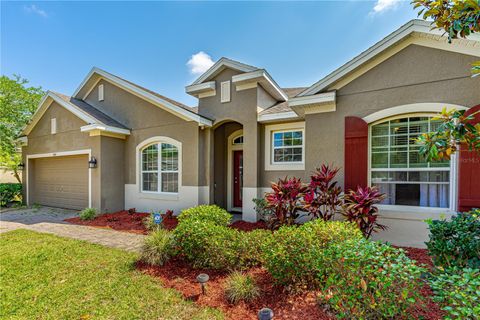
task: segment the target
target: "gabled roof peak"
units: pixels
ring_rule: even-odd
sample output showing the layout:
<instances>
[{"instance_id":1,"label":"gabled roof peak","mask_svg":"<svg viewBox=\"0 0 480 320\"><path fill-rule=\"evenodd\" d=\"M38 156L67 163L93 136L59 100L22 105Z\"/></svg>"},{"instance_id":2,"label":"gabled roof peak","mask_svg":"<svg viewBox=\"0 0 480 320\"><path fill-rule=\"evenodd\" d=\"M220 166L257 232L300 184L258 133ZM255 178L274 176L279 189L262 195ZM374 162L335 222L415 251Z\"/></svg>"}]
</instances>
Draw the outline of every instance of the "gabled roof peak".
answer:
<instances>
[{"instance_id":1,"label":"gabled roof peak","mask_svg":"<svg viewBox=\"0 0 480 320\"><path fill-rule=\"evenodd\" d=\"M236 70L244 72L250 72L255 71L261 69L254 66L249 65L235 60L224 57L222 57L204 73L191 84L194 85L202 83L209 80L216 75L222 71L226 68L230 68Z\"/></svg>"}]
</instances>

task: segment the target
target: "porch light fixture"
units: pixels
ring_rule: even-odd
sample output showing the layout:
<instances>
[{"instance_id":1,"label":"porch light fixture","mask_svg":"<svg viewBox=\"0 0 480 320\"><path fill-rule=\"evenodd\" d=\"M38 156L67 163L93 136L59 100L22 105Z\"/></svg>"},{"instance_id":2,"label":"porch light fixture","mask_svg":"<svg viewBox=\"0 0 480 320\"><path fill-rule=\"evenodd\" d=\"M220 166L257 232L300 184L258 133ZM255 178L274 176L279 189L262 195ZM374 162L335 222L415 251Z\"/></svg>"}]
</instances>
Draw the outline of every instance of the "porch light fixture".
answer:
<instances>
[{"instance_id":1,"label":"porch light fixture","mask_svg":"<svg viewBox=\"0 0 480 320\"><path fill-rule=\"evenodd\" d=\"M88 162L88 167L91 168L96 168L97 166L97 162L96 158L92 156Z\"/></svg>"},{"instance_id":2,"label":"porch light fixture","mask_svg":"<svg viewBox=\"0 0 480 320\"><path fill-rule=\"evenodd\" d=\"M202 273L203 274L199 274L196 279L201 284L202 294L205 295L206 293L206 283L208 282L209 278L210 277L206 274Z\"/></svg>"},{"instance_id":3,"label":"porch light fixture","mask_svg":"<svg viewBox=\"0 0 480 320\"><path fill-rule=\"evenodd\" d=\"M18 167L19 170L23 170L25 168L25 164L22 162L20 163L19 163L17 167Z\"/></svg>"},{"instance_id":4,"label":"porch light fixture","mask_svg":"<svg viewBox=\"0 0 480 320\"><path fill-rule=\"evenodd\" d=\"M272 320L274 315L272 310L268 308L262 308L258 313L258 319L261 320Z\"/></svg>"}]
</instances>

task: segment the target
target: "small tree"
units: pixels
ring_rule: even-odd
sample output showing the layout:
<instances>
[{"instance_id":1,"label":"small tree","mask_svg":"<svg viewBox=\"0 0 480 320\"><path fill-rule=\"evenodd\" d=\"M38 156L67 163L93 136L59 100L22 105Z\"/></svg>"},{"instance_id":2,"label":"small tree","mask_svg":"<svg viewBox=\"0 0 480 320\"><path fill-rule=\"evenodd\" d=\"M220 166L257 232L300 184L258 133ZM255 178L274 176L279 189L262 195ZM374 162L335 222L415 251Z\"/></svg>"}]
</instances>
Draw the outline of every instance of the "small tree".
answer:
<instances>
[{"instance_id":1,"label":"small tree","mask_svg":"<svg viewBox=\"0 0 480 320\"><path fill-rule=\"evenodd\" d=\"M35 110L41 98L44 93L40 87L27 87L28 81L14 74L13 79L6 76L0 76L0 165L14 172L14 175L19 182L21 182L18 170L18 166L21 162L21 155L16 141L23 128L27 124Z\"/></svg>"}]
</instances>

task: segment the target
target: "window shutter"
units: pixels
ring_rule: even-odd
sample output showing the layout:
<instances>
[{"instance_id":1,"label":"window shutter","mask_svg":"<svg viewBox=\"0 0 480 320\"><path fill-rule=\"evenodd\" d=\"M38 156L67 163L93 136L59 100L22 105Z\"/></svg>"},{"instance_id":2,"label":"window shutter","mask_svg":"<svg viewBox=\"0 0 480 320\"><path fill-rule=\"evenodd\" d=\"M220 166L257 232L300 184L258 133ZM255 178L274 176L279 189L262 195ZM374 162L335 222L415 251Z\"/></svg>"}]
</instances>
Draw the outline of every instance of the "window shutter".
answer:
<instances>
[{"instance_id":1,"label":"window shutter","mask_svg":"<svg viewBox=\"0 0 480 320\"><path fill-rule=\"evenodd\" d=\"M101 83L98 87L98 99L99 101L103 101L104 99L104 85L102 84Z\"/></svg>"},{"instance_id":2,"label":"window shutter","mask_svg":"<svg viewBox=\"0 0 480 320\"><path fill-rule=\"evenodd\" d=\"M345 135L344 166L345 170L344 187L345 191L351 189L355 189L359 186L363 187L367 186L368 182L368 125L362 118L347 116L349 117L345 117Z\"/></svg>"},{"instance_id":3,"label":"window shutter","mask_svg":"<svg viewBox=\"0 0 480 320\"><path fill-rule=\"evenodd\" d=\"M480 156L478 152L474 151L469 151L467 147L461 145L459 154L458 179L458 211L468 211L473 208L480 208ZM468 115L480 111L480 104L467 110L465 114ZM476 114L471 122L473 124L480 123L480 114Z\"/></svg>"},{"instance_id":4,"label":"window shutter","mask_svg":"<svg viewBox=\"0 0 480 320\"><path fill-rule=\"evenodd\" d=\"M230 81L224 81L226 82L221 82L221 102L230 102Z\"/></svg>"}]
</instances>

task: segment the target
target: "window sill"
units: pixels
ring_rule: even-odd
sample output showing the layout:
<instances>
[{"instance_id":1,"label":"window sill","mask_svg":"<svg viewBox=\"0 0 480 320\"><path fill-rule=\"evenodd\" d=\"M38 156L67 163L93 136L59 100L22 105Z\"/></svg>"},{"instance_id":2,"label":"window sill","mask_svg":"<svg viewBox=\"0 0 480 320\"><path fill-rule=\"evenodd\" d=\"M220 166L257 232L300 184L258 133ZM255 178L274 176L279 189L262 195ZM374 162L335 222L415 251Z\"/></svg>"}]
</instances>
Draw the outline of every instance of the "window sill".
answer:
<instances>
[{"instance_id":1,"label":"window sill","mask_svg":"<svg viewBox=\"0 0 480 320\"><path fill-rule=\"evenodd\" d=\"M291 164L267 164L265 168L265 171L280 171L301 170L305 170L305 164L303 163L293 163Z\"/></svg>"},{"instance_id":2,"label":"window sill","mask_svg":"<svg viewBox=\"0 0 480 320\"><path fill-rule=\"evenodd\" d=\"M382 218L389 219L413 220L422 221L428 219L433 219L450 218L455 212L448 208L419 207L415 206L388 205L378 205L379 214Z\"/></svg>"},{"instance_id":3,"label":"window sill","mask_svg":"<svg viewBox=\"0 0 480 320\"><path fill-rule=\"evenodd\" d=\"M164 193L146 192L139 192L139 198L142 199L161 200L173 200L171 201L179 200L179 194L177 193Z\"/></svg>"}]
</instances>

